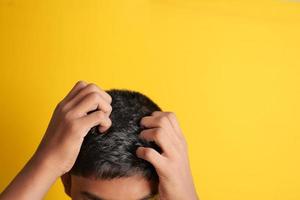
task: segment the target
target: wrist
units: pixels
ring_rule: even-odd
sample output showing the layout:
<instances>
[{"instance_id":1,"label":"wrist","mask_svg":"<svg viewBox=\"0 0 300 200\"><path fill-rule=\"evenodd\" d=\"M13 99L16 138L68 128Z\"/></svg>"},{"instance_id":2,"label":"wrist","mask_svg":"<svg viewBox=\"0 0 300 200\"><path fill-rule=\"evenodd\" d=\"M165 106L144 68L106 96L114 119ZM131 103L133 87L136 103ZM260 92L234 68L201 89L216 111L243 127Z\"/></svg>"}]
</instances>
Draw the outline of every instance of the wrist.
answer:
<instances>
[{"instance_id":1,"label":"wrist","mask_svg":"<svg viewBox=\"0 0 300 200\"><path fill-rule=\"evenodd\" d=\"M49 179L55 179L55 180L60 177L63 173L63 170L60 170L59 165L60 164L54 161L56 160L50 157L52 156L45 154L43 154L39 152L36 152L33 156L30 161L30 165L32 165L32 167L41 171L48 175Z\"/></svg>"}]
</instances>

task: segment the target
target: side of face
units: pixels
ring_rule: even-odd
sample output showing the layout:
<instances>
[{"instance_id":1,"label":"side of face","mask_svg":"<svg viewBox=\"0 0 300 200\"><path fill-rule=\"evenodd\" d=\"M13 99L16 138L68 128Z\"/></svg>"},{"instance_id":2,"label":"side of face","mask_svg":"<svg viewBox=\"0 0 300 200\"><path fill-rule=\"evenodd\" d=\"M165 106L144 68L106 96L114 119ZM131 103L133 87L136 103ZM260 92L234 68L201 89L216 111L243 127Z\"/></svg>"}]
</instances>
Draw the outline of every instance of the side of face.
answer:
<instances>
[{"instance_id":1,"label":"side of face","mask_svg":"<svg viewBox=\"0 0 300 200\"><path fill-rule=\"evenodd\" d=\"M66 193L74 200L147 200L154 199L155 194L157 194L157 184L150 181L139 175L133 175L135 176L117 178L109 180L104 180L92 178L87 178L79 176L66 174L62 177L62 181L64 185Z\"/></svg>"}]
</instances>

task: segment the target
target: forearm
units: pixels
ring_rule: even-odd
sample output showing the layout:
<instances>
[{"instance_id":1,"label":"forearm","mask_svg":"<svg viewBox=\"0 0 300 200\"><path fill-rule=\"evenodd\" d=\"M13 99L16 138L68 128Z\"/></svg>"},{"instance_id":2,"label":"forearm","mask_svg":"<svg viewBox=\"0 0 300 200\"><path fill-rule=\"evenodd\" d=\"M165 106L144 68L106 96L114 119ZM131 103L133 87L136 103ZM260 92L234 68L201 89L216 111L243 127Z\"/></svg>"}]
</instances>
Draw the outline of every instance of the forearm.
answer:
<instances>
[{"instance_id":1,"label":"forearm","mask_svg":"<svg viewBox=\"0 0 300 200\"><path fill-rule=\"evenodd\" d=\"M45 195L51 186L56 180L59 176L54 169L53 166L49 165L45 159L40 159L34 155L27 163L24 167L0 195L0 200L16 200L14 199L23 200L42 200Z\"/></svg>"}]
</instances>

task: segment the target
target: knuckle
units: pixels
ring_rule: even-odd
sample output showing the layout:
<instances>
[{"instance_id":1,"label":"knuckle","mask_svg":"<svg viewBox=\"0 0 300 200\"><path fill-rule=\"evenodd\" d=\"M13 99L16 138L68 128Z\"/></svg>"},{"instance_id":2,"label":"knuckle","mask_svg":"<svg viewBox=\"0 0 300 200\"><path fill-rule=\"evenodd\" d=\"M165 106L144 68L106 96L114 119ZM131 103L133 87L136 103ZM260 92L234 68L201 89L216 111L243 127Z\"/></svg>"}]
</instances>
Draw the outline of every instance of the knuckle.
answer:
<instances>
[{"instance_id":1,"label":"knuckle","mask_svg":"<svg viewBox=\"0 0 300 200\"><path fill-rule=\"evenodd\" d=\"M89 94L89 98L91 98L91 100L96 101L98 101L100 97L99 93L95 92L93 92Z\"/></svg>"},{"instance_id":2,"label":"knuckle","mask_svg":"<svg viewBox=\"0 0 300 200\"><path fill-rule=\"evenodd\" d=\"M112 101L112 97L108 94L107 94L109 102L111 103Z\"/></svg>"},{"instance_id":3,"label":"knuckle","mask_svg":"<svg viewBox=\"0 0 300 200\"><path fill-rule=\"evenodd\" d=\"M70 102L65 102L67 103L60 102L58 106L58 110L59 109L61 113L66 114L68 111L70 107Z\"/></svg>"},{"instance_id":4,"label":"knuckle","mask_svg":"<svg viewBox=\"0 0 300 200\"><path fill-rule=\"evenodd\" d=\"M165 116L163 116L159 118L159 120L158 124L161 126L165 126L168 122L169 121L167 117Z\"/></svg>"},{"instance_id":5,"label":"knuckle","mask_svg":"<svg viewBox=\"0 0 300 200\"><path fill-rule=\"evenodd\" d=\"M112 107L113 106L109 105L107 107L107 112L110 113L112 112Z\"/></svg>"},{"instance_id":6,"label":"knuckle","mask_svg":"<svg viewBox=\"0 0 300 200\"><path fill-rule=\"evenodd\" d=\"M146 148L144 151L144 154L145 158L149 158L148 159L152 158L152 157L154 153L153 150L154 152L154 150L150 148Z\"/></svg>"},{"instance_id":7,"label":"knuckle","mask_svg":"<svg viewBox=\"0 0 300 200\"><path fill-rule=\"evenodd\" d=\"M169 118L176 118L176 114L173 112L168 112L166 113Z\"/></svg>"},{"instance_id":8,"label":"knuckle","mask_svg":"<svg viewBox=\"0 0 300 200\"><path fill-rule=\"evenodd\" d=\"M106 124L109 128L112 124L112 122L110 118L107 119L107 124Z\"/></svg>"},{"instance_id":9,"label":"knuckle","mask_svg":"<svg viewBox=\"0 0 300 200\"><path fill-rule=\"evenodd\" d=\"M163 134L163 130L160 128L156 129L156 131L154 133L154 137L158 140L160 140L162 138Z\"/></svg>"},{"instance_id":10,"label":"knuckle","mask_svg":"<svg viewBox=\"0 0 300 200\"><path fill-rule=\"evenodd\" d=\"M60 108L60 110L61 112L66 114L68 112L67 105L62 105Z\"/></svg>"},{"instance_id":11,"label":"knuckle","mask_svg":"<svg viewBox=\"0 0 300 200\"><path fill-rule=\"evenodd\" d=\"M93 83L89 83L87 87L89 89L87 90L94 91L98 91L99 92L100 91L99 87L95 84Z\"/></svg>"},{"instance_id":12,"label":"knuckle","mask_svg":"<svg viewBox=\"0 0 300 200\"><path fill-rule=\"evenodd\" d=\"M102 111L103 109L103 112L108 113L110 113L112 110L111 106L106 102L105 101L100 103L102 104L100 106Z\"/></svg>"},{"instance_id":13,"label":"knuckle","mask_svg":"<svg viewBox=\"0 0 300 200\"><path fill-rule=\"evenodd\" d=\"M60 102L58 102L55 108L55 110L62 110L63 106L63 104L61 100Z\"/></svg>"},{"instance_id":14,"label":"knuckle","mask_svg":"<svg viewBox=\"0 0 300 200\"><path fill-rule=\"evenodd\" d=\"M99 118L101 121L104 117L104 116L103 112L96 112L95 114L97 118Z\"/></svg>"},{"instance_id":15,"label":"knuckle","mask_svg":"<svg viewBox=\"0 0 300 200\"><path fill-rule=\"evenodd\" d=\"M81 80L77 81L76 85L85 85L85 82Z\"/></svg>"},{"instance_id":16,"label":"knuckle","mask_svg":"<svg viewBox=\"0 0 300 200\"><path fill-rule=\"evenodd\" d=\"M65 121L69 122L72 121L73 117L73 115L74 115L72 111L71 110L66 112L65 111L64 117Z\"/></svg>"}]
</instances>

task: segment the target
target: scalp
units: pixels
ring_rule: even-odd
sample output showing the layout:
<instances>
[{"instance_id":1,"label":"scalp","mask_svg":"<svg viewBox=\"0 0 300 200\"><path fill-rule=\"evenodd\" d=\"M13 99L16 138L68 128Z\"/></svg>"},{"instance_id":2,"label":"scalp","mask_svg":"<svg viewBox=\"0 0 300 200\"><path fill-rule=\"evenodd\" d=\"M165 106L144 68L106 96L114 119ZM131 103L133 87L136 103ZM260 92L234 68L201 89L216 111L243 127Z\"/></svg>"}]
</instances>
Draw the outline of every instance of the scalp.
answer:
<instances>
[{"instance_id":1,"label":"scalp","mask_svg":"<svg viewBox=\"0 0 300 200\"><path fill-rule=\"evenodd\" d=\"M99 133L97 126L92 128L84 139L77 159L71 171L72 174L74 174L86 177L93 177L99 179L111 179L121 177L126 177L136 175L141 175L150 180L151 179L156 180L158 177L153 166L148 162L137 157L135 153L137 147L142 146L151 147L160 152L160 148L155 143L146 141L139 138L138 135L142 129L142 128L139 124L142 117L150 115L155 111L161 111L161 108L148 97L138 92L127 90L120 90L115 89L106 91L112 98L112 111L110 117L112 121L111 127L104 133Z\"/></svg>"}]
</instances>

